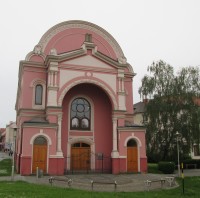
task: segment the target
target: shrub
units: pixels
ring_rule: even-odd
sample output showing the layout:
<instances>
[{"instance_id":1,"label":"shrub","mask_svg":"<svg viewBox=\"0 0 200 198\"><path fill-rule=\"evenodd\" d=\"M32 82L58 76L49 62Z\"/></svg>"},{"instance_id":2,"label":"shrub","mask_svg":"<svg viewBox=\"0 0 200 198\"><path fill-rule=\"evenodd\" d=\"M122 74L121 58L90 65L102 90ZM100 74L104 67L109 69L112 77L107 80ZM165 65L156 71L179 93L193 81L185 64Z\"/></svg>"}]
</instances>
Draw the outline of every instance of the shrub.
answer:
<instances>
[{"instance_id":1,"label":"shrub","mask_svg":"<svg viewBox=\"0 0 200 198\"><path fill-rule=\"evenodd\" d=\"M170 174L174 173L175 167L175 163L173 162L159 162L158 165L158 170L159 170L165 174Z\"/></svg>"}]
</instances>

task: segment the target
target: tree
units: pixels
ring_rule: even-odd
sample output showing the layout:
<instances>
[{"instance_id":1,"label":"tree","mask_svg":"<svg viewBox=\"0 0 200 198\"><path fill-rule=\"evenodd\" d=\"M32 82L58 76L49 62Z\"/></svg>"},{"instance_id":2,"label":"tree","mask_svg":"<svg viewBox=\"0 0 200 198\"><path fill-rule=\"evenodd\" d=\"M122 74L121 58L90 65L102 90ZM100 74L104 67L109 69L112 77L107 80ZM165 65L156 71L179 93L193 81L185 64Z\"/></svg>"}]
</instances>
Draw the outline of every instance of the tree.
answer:
<instances>
[{"instance_id":1,"label":"tree","mask_svg":"<svg viewBox=\"0 0 200 198\"><path fill-rule=\"evenodd\" d=\"M182 137L180 140L180 150L182 153L182 157L188 156L190 152L192 144L197 141L199 143L199 131L198 112L198 104L194 101L200 97L200 72L198 67L190 67L182 68L175 76L173 67L161 60L160 60L148 67L147 71L151 74L143 77L142 82L142 86L138 89L141 96L150 99L146 106L145 116L149 118L146 124L147 130L146 136L147 146L147 154L150 161L171 160L176 160L176 145L174 141L176 140L176 132L180 132Z\"/></svg>"}]
</instances>

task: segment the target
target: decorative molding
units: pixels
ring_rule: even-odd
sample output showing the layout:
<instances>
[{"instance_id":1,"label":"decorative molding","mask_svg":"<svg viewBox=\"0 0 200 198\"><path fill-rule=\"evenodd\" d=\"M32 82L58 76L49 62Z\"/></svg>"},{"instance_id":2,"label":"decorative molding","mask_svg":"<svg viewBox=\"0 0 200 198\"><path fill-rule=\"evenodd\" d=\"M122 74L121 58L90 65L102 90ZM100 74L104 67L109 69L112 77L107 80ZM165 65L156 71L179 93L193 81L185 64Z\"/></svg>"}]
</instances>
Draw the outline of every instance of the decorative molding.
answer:
<instances>
[{"instance_id":1,"label":"decorative molding","mask_svg":"<svg viewBox=\"0 0 200 198\"><path fill-rule=\"evenodd\" d=\"M48 141L48 145L52 145L52 142L50 137L44 133L39 132L39 133L36 134L32 136L30 140L30 144L33 145L35 139L40 136L44 136L47 140ZM40 130L41 130L41 129L40 128Z\"/></svg>"},{"instance_id":2,"label":"decorative molding","mask_svg":"<svg viewBox=\"0 0 200 198\"><path fill-rule=\"evenodd\" d=\"M60 23L56 25L51 28L43 35L38 44L42 48L42 52L44 52L45 48L50 40L57 34L67 29L75 28L79 28L89 30L99 35L107 41L112 47L115 52L119 62L122 63L126 63L126 59L121 48L117 42L113 37L112 35L102 28L92 23L86 22L87 21L74 20L70 20L72 21L68 21Z\"/></svg>"},{"instance_id":3,"label":"decorative molding","mask_svg":"<svg viewBox=\"0 0 200 198\"><path fill-rule=\"evenodd\" d=\"M72 83L66 87L64 89L60 95L58 101L58 106L61 106L62 104L63 99L68 91L73 87L79 84L85 83L89 83L94 84L102 88L103 88L110 97L110 100L111 98L113 104L114 110L117 110L118 108L117 102L115 96L110 90L110 89L103 84L94 80L90 79L81 79L83 80L78 80Z\"/></svg>"},{"instance_id":4,"label":"decorative molding","mask_svg":"<svg viewBox=\"0 0 200 198\"><path fill-rule=\"evenodd\" d=\"M132 139L136 140L137 144L138 147L142 147L142 144L139 138L135 136L133 135L135 134L131 134L132 136L127 137L124 143L124 147L127 147L127 144L130 139Z\"/></svg>"}]
</instances>

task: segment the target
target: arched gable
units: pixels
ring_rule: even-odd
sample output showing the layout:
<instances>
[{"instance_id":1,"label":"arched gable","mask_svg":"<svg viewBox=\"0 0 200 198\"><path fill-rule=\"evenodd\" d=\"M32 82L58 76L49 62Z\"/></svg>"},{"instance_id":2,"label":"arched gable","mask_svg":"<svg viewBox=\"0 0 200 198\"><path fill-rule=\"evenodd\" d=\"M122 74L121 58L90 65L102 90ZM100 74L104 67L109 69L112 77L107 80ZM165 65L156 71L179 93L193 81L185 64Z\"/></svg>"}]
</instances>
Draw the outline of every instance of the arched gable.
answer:
<instances>
[{"instance_id":1,"label":"arched gable","mask_svg":"<svg viewBox=\"0 0 200 198\"><path fill-rule=\"evenodd\" d=\"M42 37L39 42L34 49L34 54L45 55L49 55L52 49L56 49L58 54L64 53L73 50L80 49L85 39L85 34L92 34L92 41L96 45L98 50L109 57L119 62L124 64L126 63L126 59L121 48L117 42L112 35L102 28L92 23L84 21L78 20L72 20L64 22L58 24L49 29ZM30 57L30 53L29 55L28 57Z\"/></svg>"}]
</instances>

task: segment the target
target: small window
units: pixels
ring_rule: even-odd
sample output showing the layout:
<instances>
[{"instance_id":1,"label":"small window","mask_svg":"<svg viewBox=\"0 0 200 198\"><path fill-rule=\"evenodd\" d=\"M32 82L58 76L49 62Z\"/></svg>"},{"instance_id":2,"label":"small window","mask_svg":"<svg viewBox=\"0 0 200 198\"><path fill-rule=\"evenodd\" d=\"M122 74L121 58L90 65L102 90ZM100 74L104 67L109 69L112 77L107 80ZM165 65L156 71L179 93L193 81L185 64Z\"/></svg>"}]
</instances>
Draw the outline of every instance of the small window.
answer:
<instances>
[{"instance_id":1,"label":"small window","mask_svg":"<svg viewBox=\"0 0 200 198\"><path fill-rule=\"evenodd\" d=\"M200 150L198 145L194 145L193 147L194 151L194 156L199 156L200 155L199 150Z\"/></svg>"},{"instance_id":2,"label":"small window","mask_svg":"<svg viewBox=\"0 0 200 198\"><path fill-rule=\"evenodd\" d=\"M42 85L36 85L35 90L35 105L42 105L42 101L43 89Z\"/></svg>"},{"instance_id":3,"label":"small window","mask_svg":"<svg viewBox=\"0 0 200 198\"><path fill-rule=\"evenodd\" d=\"M90 130L91 114L91 108L90 104L86 99L82 98L77 98L71 103L70 120L70 129L73 130Z\"/></svg>"}]
</instances>

